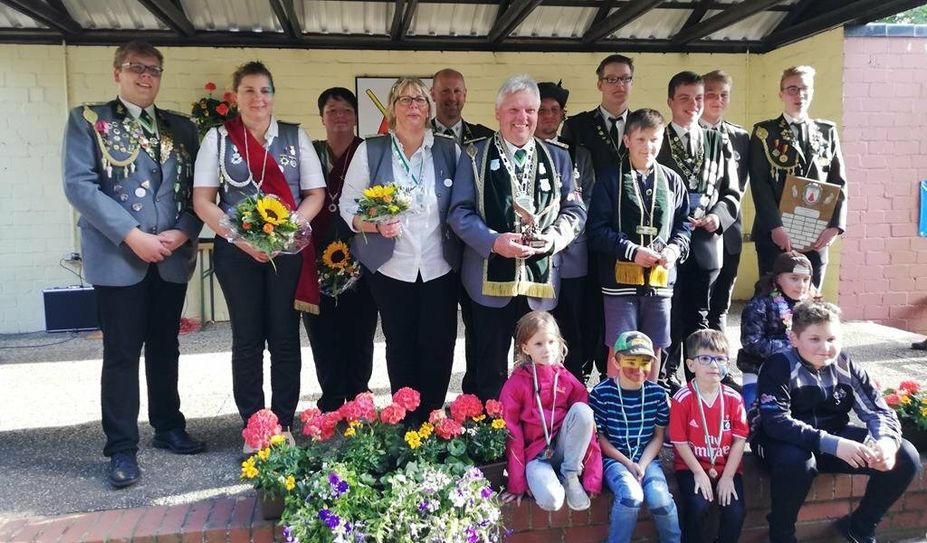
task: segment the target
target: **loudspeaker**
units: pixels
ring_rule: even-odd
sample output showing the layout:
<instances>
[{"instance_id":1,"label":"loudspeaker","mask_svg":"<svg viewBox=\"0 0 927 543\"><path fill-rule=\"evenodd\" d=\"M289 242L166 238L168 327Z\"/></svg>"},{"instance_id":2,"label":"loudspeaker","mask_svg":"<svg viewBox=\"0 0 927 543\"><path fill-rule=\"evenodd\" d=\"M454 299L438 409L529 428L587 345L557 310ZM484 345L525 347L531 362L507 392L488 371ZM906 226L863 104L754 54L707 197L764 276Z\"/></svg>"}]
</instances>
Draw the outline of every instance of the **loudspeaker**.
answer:
<instances>
[{"instance_id":1,"label":"loudspeaker","mask_svg":"<svg viewBox=\"0 0 927 543\"><path fill-rule=\"evenodd\" d=\"M43 290L46 326L46 332L78 331L93 330L99 329L96 294L93 287L71 287L52 288Z\"/></svg>"}]
</instances>

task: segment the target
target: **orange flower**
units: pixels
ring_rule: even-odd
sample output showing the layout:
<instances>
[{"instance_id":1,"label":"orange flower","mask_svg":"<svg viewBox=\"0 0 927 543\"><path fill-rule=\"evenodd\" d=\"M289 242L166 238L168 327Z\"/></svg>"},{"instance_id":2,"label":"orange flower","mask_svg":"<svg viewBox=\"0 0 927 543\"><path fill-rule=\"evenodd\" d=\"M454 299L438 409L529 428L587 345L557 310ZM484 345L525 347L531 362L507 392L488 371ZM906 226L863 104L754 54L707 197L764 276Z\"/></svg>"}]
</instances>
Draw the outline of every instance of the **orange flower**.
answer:
<instances>
[{"instance_id":1,"label":"orange flower","mask_svg":"<svg viewBox=\"0 0 927 543\"><path fill-rule=\"evenodd\" d=\"M271 224L267 223L263 225L263 231L265 234L269 234L273 233L275 227Z\"/></svg>"},{"instance_id":2,"label":"orange flower","mask_svg":"<svg viewBox=\"0 0 927 543\"><path fill-rule=\"evenodd\" d=\"M382 197L382 198L385 203L391 203L393 199L391 195L387 194Z\"/></svg>"}]
</instances>

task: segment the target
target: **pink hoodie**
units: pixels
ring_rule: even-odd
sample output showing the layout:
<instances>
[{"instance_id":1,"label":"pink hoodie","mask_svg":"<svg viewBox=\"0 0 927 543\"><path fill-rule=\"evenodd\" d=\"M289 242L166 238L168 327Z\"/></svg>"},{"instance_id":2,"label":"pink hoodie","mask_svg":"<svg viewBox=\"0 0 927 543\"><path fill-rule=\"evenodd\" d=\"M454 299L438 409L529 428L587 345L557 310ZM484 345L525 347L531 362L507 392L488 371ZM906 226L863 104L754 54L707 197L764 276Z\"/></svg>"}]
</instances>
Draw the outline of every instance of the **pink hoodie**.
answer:
<instances>
[{"instance_id":1,"label":"pink hoodie","mask_svg":"<svg viewBox=\"0 0 927 543\"><path fill-rule=\"evenodd\" d=\"M545 448L546 444L535 397L531 366L518 366L501 389L500 400L503 405L503 415L509 434L506 447L508 480L507 491L513 494L523 494L527 489L525 470L527 462L537 457ZM549 417L553 394L554 378L558 373L556 401L554 408L553 436L557 434L570 407L577 402L587 403L588 391L566 368L559 364L547 366L538 364L537 369L541 400L545 417ZM602 486L602 460L601 451L594 432L583 461L582 483L587 492L599 494Z\"/></svg>"}]
</instances>

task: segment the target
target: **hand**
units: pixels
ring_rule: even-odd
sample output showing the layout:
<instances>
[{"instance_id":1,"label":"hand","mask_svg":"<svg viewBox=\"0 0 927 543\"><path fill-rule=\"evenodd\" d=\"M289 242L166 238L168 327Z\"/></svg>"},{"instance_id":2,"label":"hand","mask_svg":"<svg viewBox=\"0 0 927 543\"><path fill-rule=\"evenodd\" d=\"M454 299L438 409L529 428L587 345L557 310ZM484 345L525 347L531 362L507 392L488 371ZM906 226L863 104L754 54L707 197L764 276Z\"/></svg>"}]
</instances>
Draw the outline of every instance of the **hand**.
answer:
<instances>
[{"instance_id":1,"label":"hand","mask_svg":"<svg viewBox=\"0 0 927 543\"><path fill-rule=\"evenodd\" d=\"M712 483L710 479L703 469L700 469L698 473L693 473L694 479L694 493L696 494L701 493L704 498L709 502L713 501Z\"/></svg>"},{"instance_id":2,"label":"hand","mask_svg":"<svg viewBox=\"0 0 927 543\"><path fill-rule=\"evenodd\" d=\"M664 249L660 254L661 258L658 263L662 266L668 270L672 268L675 264L679 256L679 250L675 246L671 245L667 245Z\"/></svg>"},{"instance_id":3,"label":"hand","mask_svg":"<svg viewBox=\"0 0 927 543\"><path fill-rule=\"evenodd\" d=\"M836 237L839 233L839 230L835 227L828 227L823 230L812 247L815 250L820 250L831 245Z\"/></svg>"},{"instance_id":4,"label":"hand","mask_svg":"<svg viewBox=\"0 0 927 543\"><path fill-rule=\"evenodd\" d=\"M161 243L172 252L184 244L189 238L186 233L178 229L170 229L162 232L157 236Z\"/></svg>"},{"instance_id":5,"label":"hand","mask_svg":"<svg viewBox=\"0 0 927 543\"><path fill-rule=\"evenodd\" d=\"M784 227L779 227L772 229L771 234L773 243L779 247L784 252L792 251L791 241Z\"/></svg>"},{"instance_id":6,"label":"hand","mask_svg":"<svg viewBox=\"0 0 927 543\"><path fill-rule=\"evenodd\" d=\"M738 500L739 498L734 487L733 478L732 476L726 476L722 475L718 482L717 487L718 501L719 505L724 506L730 505L734 500Z\"/></svg>"},{"instance_id":7,"label":"hand","mask_svg":"<svg viewBox=\"0 0 927 543\"><path fill-rule=\"evenodd\" d=\"M522 244L522 238L520 234L512 233L505 233L499 235L493 244L492 251L506 258L526 258L535 254L539 251L526 245Z\"/></svg>"},{"instance_id":8,"label":"hand","mask_svg":"<svg viewBox=\"0 0 927 543\"><path fill-rule=\"evenodd\" d=\"M146 233L135 227L126 237L124 241L140 259L147 263L155 263L162 262L164 259L172 254L172 250L162 244L158 236Z\"/></svg>"},{"instance_id":9,"label":"hand","mask_svg":"<svg viewBox=\"0 0 927 543\"><path fill-rule=\"evenodd\" d=\"M864 444L844 438L840 438L838 444L836 452L836 456L854 468L862 468L868 466L873 456L871 451Z\"/></svg>"},{"instance_id":10,"label":"hand","mask_svg":"<svg viewBox=\"0 0 927 543\"><path fill-rule=\"evenodd\" d=\"M889 471L894 468L898 447L894 441L888 438L883 438L874 444L871 450L873 457L870 463L870 468L880 471Z\"/></svg>"},{"instance_id":11,"label":"hand","mask_svg":"<svg viewBox=\"0 0 927 543\"><path fill-rule=\"evenodd\" d=\"M249 255L256 261L262 263L268 262L271 258L265 253L257 249L252 245L246 241L242 240L238 240L234 242L235 246Z\"/></svg>"},{"instance_id":12,"label":"hand","mask_svg":"<svg viewBox=\"0 0 927 543\"><path fill-rule=\"evenodd\" d=\"M663 257L661 254L643 246L638 248L635 254L634 262L639 265L646 268L650 268L660 262Z\"/></svg>"},{"instance_id":13,"label":"hand","mask_svg":"<svg viewBox=\"0 0 927 543\"><path fill-rule=\"evenodd\" d=\"M523 494L513 494L507 491L504 491L501 496L501 498L503 503L509 503L515 501L517 507L520 507L521 501L523 497Z\"/></svg>"},{"instance_id":14,"label":"hand","mask_svg":"<svg viewBox=\"0 0 927 543\"><path fill-rule=\"evenodd\" d=\"M377 233L388 239L395 238L401 234L401 222L397 220L384 223L375 223Z\"/></svg>"},{"instance_id":15,"label":"hand","mask_svg":"<svg viewBox=\"0 0 927 543\"><path fill-rule=\"evenodd\" d=\"M693 228L702 228L708 232L711 233L715 232L720 226L720 221L716 214L708 214L700 219L694 219L691 221Z\"/></svg>"},{"instance_id":16,"label":"hand","mask_svg":"<svg viewBox=\"0 0 927 543\"><path fill-rule=\"evenodd\" d=\"M624 464L625 466L631 474L633 476L639 481L641 481L644 475L644 469L637 463L630 461Z\"/></svg>"}]
</instances>

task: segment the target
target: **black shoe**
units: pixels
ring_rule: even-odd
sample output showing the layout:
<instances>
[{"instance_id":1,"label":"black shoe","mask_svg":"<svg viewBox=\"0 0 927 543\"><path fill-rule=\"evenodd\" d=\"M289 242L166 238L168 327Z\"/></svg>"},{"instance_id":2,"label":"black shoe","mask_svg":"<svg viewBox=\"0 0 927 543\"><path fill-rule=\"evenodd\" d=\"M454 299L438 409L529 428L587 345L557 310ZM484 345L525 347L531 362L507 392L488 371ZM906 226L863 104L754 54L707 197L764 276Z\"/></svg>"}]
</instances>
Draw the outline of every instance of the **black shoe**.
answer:
<instances>
[{"instance_id":1,"label":"black shoe","mask_svg":"<svg viewBox=\"0 0 927 543\"><path fill-rule=\"evenodd\" d=\"M911 343L911 349L916 350L927 351L927 339L923 340L918 342Z\"/></svg>"},{"instance_id":2,"label":"black shoe","mask_svg":"<svg viewBox=\"0 0 927 543\"><path fill-rule=\"evenodd\" d=\"M876 540L874 536L860 536L853 532L852 528L851 515L846 515L836 521L836 527L846 540L852 543L876 543Z\"/></svg>"},{"instance_id":3,"label":"black shoe","mask_svg":"<svg viewBox=\"0 0 927 543\"><path fill-rule=\"evenodd\" d=\"M194 439L183 429L175 429L166 431L156 431L152 443L154 447L162 449L167 449L176 454L195 454L204 451L206 447L205 443Z\"/></svg>"},{"instance_id":4,"label":"black shoe","mask_svg":"<svg viewBox=\"0 0 927 543\"><path fill-rule=\"evenodd\" d=\"M130 486L138 482L141 475L134 450L126 452L118 452L112 455L110 459L109 480L113 487L118 489Z\"/></svg>"}]
</instances>

